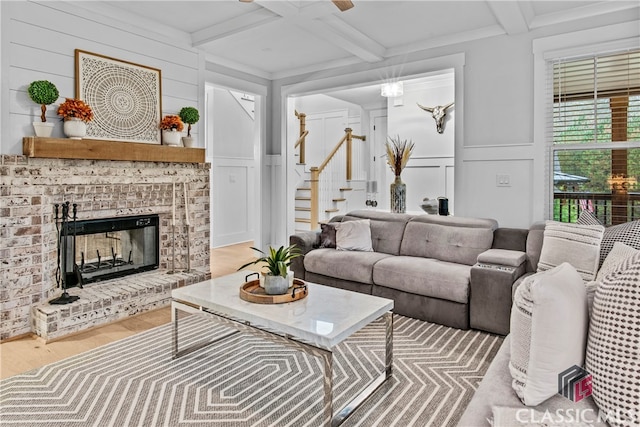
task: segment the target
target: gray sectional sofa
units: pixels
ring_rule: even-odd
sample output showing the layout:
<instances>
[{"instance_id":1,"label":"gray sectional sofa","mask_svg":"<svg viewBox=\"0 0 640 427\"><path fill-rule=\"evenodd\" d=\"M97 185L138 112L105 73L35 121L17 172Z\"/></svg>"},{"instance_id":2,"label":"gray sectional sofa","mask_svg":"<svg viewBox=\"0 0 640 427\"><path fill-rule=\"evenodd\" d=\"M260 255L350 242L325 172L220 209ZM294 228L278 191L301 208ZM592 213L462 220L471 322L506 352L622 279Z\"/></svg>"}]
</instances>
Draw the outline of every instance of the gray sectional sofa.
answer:
<instances>
[{"instance_id":1,"label":"gray sectional sofa","mask_svg":"<svg viewBox=\"0 0 640 427\"><path fill-rule=\"evenodd\" d=\"M332 218L329 223L369 219L373 252L342 251L331 248L320 248L320 231L300 232L290 236L290 243L296 245L304 255L293 260L291 267L296 277L313 282L393 299L395 304L394 313L462 329L474 328L501 334L508 334L512 284L534 267L526 256L528 230L499 228L496 220L427 215L392 214L378 211L361 210Z\"/></svg>"}]
</instances>

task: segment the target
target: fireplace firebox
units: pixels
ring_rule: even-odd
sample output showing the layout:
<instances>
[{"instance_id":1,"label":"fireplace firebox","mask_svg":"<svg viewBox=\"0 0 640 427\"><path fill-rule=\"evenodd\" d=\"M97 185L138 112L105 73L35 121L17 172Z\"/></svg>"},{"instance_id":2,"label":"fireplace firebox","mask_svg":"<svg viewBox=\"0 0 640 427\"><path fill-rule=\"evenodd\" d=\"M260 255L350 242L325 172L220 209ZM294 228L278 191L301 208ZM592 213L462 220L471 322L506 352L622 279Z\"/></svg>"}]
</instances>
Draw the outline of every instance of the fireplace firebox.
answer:
<instances>
[{"instance_id":1,"label":"fireplace firebox","mask_svg":"<svg viewBox=\"0 0 640 427\"><path fill-rule=\"evenodd\" d=\"M121 217L74 221L67 222L62 234L62 239L67 241L60 247L66 250L66 267L64 271L67 287L81 286L85 284L155 269L159 267L159 215L146 215L142 216Z\"/></svg>"}]
</instances>

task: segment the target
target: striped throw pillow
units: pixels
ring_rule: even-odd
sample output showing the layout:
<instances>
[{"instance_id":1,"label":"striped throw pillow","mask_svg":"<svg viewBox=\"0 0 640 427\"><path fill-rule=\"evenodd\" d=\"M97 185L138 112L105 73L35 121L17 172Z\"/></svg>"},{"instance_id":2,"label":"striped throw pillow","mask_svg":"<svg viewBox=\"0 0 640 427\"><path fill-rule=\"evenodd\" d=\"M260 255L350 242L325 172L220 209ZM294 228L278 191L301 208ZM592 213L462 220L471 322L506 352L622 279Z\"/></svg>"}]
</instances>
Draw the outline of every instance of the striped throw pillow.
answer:
<instances>
[{"instance_id":1,"label":"striped throw pillow","mask_svg":"<svg viewBox=\"0 0 640 427\"><path fill-rule=\"evenodd\" d=\"M594 280L597 273L601 241L603 236L604 227L600 225L585 225L546 221L543 242L537 271L542 272L553 268L564 262L571 264L577 271L585 282Z\"/></svg>"}]
</instances>

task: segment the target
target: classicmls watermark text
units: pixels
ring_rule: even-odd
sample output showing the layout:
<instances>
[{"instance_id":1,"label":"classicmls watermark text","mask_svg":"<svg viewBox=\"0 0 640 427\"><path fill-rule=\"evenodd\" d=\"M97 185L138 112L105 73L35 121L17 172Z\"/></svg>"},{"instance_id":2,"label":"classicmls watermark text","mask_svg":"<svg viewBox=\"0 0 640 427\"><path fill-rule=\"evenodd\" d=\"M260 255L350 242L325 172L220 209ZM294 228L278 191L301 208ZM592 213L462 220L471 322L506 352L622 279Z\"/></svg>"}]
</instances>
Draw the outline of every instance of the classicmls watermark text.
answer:
<instances>
[{"instance_id":1,"label":"classicmls watermark text","mask_svg":"<svg viewBox=\"0 0 640 427\"><path fill-rule=\"evenodd\" d=\"M578 402L592 394L592 375L582 368L576 365L575 365L558 374L558 394L559 394L574 402Z\"/></svg>"}]
</instances>

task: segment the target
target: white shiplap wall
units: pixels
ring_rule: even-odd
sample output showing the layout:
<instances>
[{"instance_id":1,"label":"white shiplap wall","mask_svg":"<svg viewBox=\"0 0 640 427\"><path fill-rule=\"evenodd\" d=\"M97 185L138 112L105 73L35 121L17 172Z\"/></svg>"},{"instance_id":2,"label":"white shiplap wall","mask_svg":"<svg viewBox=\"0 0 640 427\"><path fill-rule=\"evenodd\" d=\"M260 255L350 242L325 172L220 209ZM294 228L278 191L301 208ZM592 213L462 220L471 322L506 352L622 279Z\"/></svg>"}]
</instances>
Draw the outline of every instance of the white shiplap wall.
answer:
<instances>
[{"instance_id":1,"label":"white shiplap wall","mask_svg":"<svg viewBox=\"0 0 640 427\"><path fill-rule=\"evenodd\" d=\"M198 52L189 46L182 38L165 36L160 28L155 32L91 11L89 1L81 7L74 7L74 3L58 2L2 2L0 6L2 62L2 97L0 154L22 154L22 137L33 135L32 121L39 120L40 108L28 97L27 88L33 80L50 80L59 88L60 101L47 107L47 120L56 123L53 137L63 137L62 126L56 113L58 104L66 97L75 97L75 67L74 50L79 49L159 69L162 75L162 114L175 114L184 106L193 106L203 111L204 82L201 76L204 69L204 62ZM192 128L192 136L198 137L200 121Z\"/></svg>"}]
</instances>

